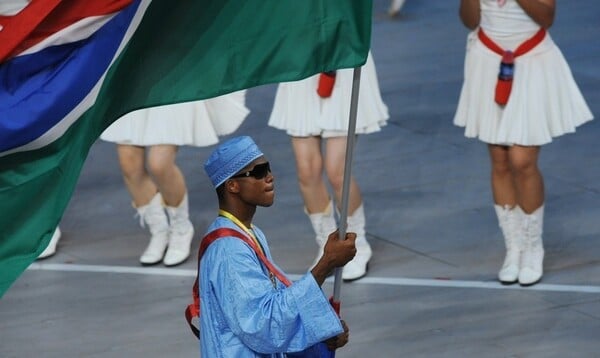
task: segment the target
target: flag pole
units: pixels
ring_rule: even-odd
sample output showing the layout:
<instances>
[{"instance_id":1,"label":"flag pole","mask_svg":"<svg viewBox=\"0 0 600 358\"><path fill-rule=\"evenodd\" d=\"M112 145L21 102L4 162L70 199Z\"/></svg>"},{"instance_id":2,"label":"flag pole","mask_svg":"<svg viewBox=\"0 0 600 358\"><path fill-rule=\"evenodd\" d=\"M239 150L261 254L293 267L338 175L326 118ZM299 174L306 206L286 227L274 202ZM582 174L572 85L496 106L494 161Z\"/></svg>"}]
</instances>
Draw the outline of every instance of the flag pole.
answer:
<instances>
[{"instance_id":1,"label":"flag pole","mask_svg":"<svg viewBox=\"0 0 600 358\"><path fill-rule=\"evenodd\" d=\"M353 73L353 77L350 110L347 139L343 180L342 195L339 222L338 228L339 230L339 239L344 240L346 235L349 200L349 192L353 151L355 140L356 124L358 100L361 72L361 67L355 67ZM330 300L331 305L338 315L340 315L341 302L340 302L342 278L342 268L337 267L335 271L334 287L333 294ZM335 351L330 351L322 342L319 346L320 357L335 358Z\"/></svg>"},{"instance_id":2,"label":"flag pole","mask_svg":"<svg viewBox=\"0 0 600 358\"><path fill-rule=\"evenodd\" d=\"M350 109L345 160L343 179L342 198L339 222L339 237L342 241L345 237L347 228L347 223L349 200L349 192L351 176L351 169L354 145L356 138L355 134L356 130L357 111L361 72L361 67L355 67L353 73L353 78ZM336 268L335 273L334 288L332 300L332 304L339 315L339 309L341 292L342 274L342 268Z\"/></svg>"}]
</instances>

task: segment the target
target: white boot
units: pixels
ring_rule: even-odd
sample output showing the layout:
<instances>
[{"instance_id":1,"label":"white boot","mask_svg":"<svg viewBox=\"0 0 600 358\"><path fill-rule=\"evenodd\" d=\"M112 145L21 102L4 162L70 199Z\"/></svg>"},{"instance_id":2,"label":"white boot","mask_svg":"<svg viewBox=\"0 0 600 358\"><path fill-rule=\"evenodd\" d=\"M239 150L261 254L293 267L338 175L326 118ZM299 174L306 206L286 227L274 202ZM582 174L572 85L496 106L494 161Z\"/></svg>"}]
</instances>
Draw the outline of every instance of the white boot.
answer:
<instances>
[{"instance_id":1,"label":"white boot","mask_svg":"<svg viewBox=\"0 0 600 358\"><path fill-rule=\"evenodd\" d=\"M531 214L524 214L523 226L524 232L523 244L521 258L520 270L518 278L520 285L525 286L529 286L537 283L541 280L543 273L543 265L544 251L542 239L543 225L544 206L542 205Z\"/></svg>"},{"instance_id":2,"label":"white boot","mask_svg":"<svg viewBox=\"0 0 600 358\"><path fill-rule=\"evenodd\" d=\"M165 256L163 262L166 266L174 266L183 263L190 255L191 244L194 234L194 227L189 219L188 200L187 194L185 194L183 199L178 207L174 207L166 206L167 213L169 218L169 239L168 248Z\"/></svg>"},{"instance_id":3,"label":"white boot","mask_svg":"<svg viewBox=\"0 0 600 358\"><path fill-rule=\"evenodd\" d=\"M368 267L368 263L372 255L372 251L370 246L366 239L365 224L365 217L362 203L354 212L352 215L348 216L347 224L347 232L351 232L356 233L356 254L354 258L344 266L342 274L342 279L346 281L350 281L358 279L366 275Z\"/></svg>"},{"instance_id":4,"label":"white boot","mask_svg":"<svg viewBox=\"0 0 600 358\"><path fill-rule=\"evenodd\" d=\"M139 261L143 265L152 265L162 262L168 242L168 232L169 228L167 216L163 206L161 193L157 193L148 204L136 208L137 211L140 218L140 224L143 228L146 224L152 236L147 247L140 257Z\"/></svg>"},{"instance_id":5,"label":"white boot","mask_svg":"<svg viewBox=\"0 0 600 358\"><path fill-rule=\"evenodd\" d=\"M330 201L324 212L319 213L309 214L305 208L305 213L308 215L316 235L316 240L318 247L318 253L310 268L311 270L316 265L323 255L324 250L324 246L326 243L329 235L337 229L337 224L334 215L333 203Z\"/></svg>"},{"instance_id":6,"label":"white boot","mask_svg":"<svg viewBox=\"0 0 600 358\"><path fill-rule=\"evenodd\" d=\"M50 241L45 249L41 252L37 258L38 259L42 259L47 258L54 255L56 252L57 245L61 237L61 232L58 226L57 226Z\"/></svg>"},{"instance_id":7,"label":"white boot","mask_svg":"<svg viewBox=\"0 0 600 358\"><path fill-rule=\"evenodd\" d=\"M503 233L506 250L506 255L501 269L498 274L498 279L503 284L511 284L517 282L519 273L521 249L520 244L522 240L522 220L523 213L518 205L510 209L508 205L503 207L499 205L494 205L498 219L499 225Z\"/></svg>"},{"instance_id":8,"label":"white boot","mask_svg":"<svg viewBox=\"0 0 600 358\"><path fill-rule=\"evenodd\" d=\"M388 14L391 16L395 16L399 13L405 2L405 0L391 0L390 6L388 10Z\"/></svg>"}]
</instances>

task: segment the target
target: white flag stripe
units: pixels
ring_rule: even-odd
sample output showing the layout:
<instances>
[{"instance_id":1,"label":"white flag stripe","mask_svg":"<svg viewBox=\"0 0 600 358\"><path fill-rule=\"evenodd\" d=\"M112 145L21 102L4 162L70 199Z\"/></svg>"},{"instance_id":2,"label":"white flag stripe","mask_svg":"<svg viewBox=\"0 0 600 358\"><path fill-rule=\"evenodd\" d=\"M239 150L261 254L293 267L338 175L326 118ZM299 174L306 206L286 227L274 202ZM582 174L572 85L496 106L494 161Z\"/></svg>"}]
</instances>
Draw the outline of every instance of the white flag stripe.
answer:
<instances>
[{"instance_id":1,"label":"white flag stripe","mask_svg":"<svg viewBox=\"0 0 600 358\"><path fill-rule=\"evenodd\" d=\"M29 4L30 0L0 0L0 15L7 16L12 16L18 14L22 10Z\"/></svg>"},{"instance_id":2,"label":"white flag stripe","mask_svg":"<svg viewBox=\"0 0 600 358\"><path fill-rule=\"evenodd\" d=\"M29 48L24 50L14 57L21 56L38 52L44 49L54 46L61 45L86 39L114 17L116 13L99 16L88 17L74 23L55 33Z\"/></svg>"}]
</instances>

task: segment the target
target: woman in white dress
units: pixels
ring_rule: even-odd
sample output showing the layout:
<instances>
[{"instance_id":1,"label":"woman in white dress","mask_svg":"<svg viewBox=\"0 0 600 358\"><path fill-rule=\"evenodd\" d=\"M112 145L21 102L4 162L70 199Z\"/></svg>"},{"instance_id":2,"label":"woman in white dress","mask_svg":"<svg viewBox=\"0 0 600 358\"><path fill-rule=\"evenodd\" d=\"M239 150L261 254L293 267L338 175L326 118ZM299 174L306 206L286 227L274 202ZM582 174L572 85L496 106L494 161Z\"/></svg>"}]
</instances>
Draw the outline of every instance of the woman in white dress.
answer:
<instances>
[{"instance_id":1,"label":"woman in white dress","mask_svg":"<svg viewBox=\"0 0 600 358\"><path fill-rule=\"evenodd\" d=\"M542 279L544 252L542 238L544 203L544 188L542 175L538 167L538 158L541 146L550 142L555 137L575 131L576 127L594 118L574 80L569 67L559 49L545 30L552 25L555 13L555 0L460 0L460 17L465 26L473 30L467 40L464 81L454 123L465 128L465 136L478 138L488 144L492 171L492 189L496 212L505 241L506 257L497 277L504 284L519 283L524 286L535 284ZM500 76L499 71L501 60L505 63Z\"/></svg>"},{"instance_id":2,"label":"woman in white dress","mask_svg":"<svg viewBox=\"0 0 600 358\"><path fill-rule=\"evenodd\" d=\"M139 216L142 227L146 225L151 233L149 244L140 257L140 264L145 265L152 265L163 262L165 266L173 266L183 263L189 256L194 230L189 218L187 191L184 177L176 162L177 147L184 145L199 146L208 146L218 142L218 136L231 133L237 129L249 112L245 105L245 90L226 95L206 100L156 107L132 112L119 119L104 131L100 139L117 143L117 150L125 184L133 199L133 205Z\"/></svg>"},{"instance_id":3,"label":"woman in white dress","mask_svg":"<svg viewBox=\"0 0 600 358\"><path fill-rule=\"evenodd\" d=\"M305 206L305 212L309 217L315 233L319 251L314 263L318 262L328 235L337 228L334 212L336 206L332 201L323 176L324 171L333 190L336 203L341 204L342 187L353 74L353 69L345 69L336 71L334 84L331 96L322 99L317 93L320 75L316 75L300 81L279 84L269 122L270 126L284 130L290 135L296 161L298 179ZM375 67L370 53L362 69L356 133L361 134L379 131L386 123L388 118L388 110L381 98ZM356 181L352 178L350 185L347 230L357 234L356 246L357 252L356 257L343 268L342 277L346 281L358 279L366 274L368 262L372 255L372 250L366 239L365 226L365 217L362 198Z\"/></svg>"}]
</instances>

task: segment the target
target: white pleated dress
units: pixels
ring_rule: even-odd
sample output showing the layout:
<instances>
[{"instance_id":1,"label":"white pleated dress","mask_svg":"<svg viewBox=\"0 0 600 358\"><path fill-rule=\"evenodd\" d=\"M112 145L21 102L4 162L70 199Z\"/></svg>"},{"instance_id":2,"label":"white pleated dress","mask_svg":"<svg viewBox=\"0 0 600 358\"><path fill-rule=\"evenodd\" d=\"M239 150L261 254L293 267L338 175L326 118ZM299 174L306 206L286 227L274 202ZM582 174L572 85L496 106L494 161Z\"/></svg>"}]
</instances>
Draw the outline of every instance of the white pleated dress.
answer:
<instances>
[{"instance_id":1,"label":"white pleated dress","mask_svg":"<svg viewBox=\"0 0 600 358\"><path fill-rule=\"evenodd\" d=\"M127 114L116 121L103 132L100 138L106 141L129 145L146 146L165 144L174 145L206 146L214 144L219 141L218 137L232 133L239 127L249 112L245 104L245 90L205 100L142 109Z\"/></svg>"},{"instance_id":2,"label":"white pleated dress","mask_svg":"<svg viewBox=\"0 0 600 358\"><path fill-rule=\"evenodd\" d=\"M478 138L482 141L491 144L508 145L538 146L551 142L552 138L575 131L576 127L592 119L593 116L574 80L568 64L548 33L543 41L529 52L515 59L513 85L508 103L504 107L495 103L494 96L501 56L488 49L478 38L476 30L468 35L464 72L464 81L454 121L455 125L465 127L465 136ZM500 6L497 0L481 0L481 27L490 38L504 49L513 51L524 41L532 37L540 28L522 9L515 0L507 0L504 6Z\"/></svg>"},{"instance_id":3,"label":"white pleated dress","mask_svg":"<svg viewBox=\"0 0 600 358\"><path fill-rule=\"evenodd\" d=\"M268 124L272 127L286 131L288 135L298 137L321 136L325 137L344 136L348 129L353 75L353 69L343 69L337 71L336 78L332 94L329 98L321 98L316 92L318 84L319 74L299 81L281 83L278 87L272 111ZM370 52L367 60L361 71L361 78L357 117L356 134L370 133L378 131L385 125L389 117L388 110L381 97L374 63Z\"/></svg>"}]
</instances>

